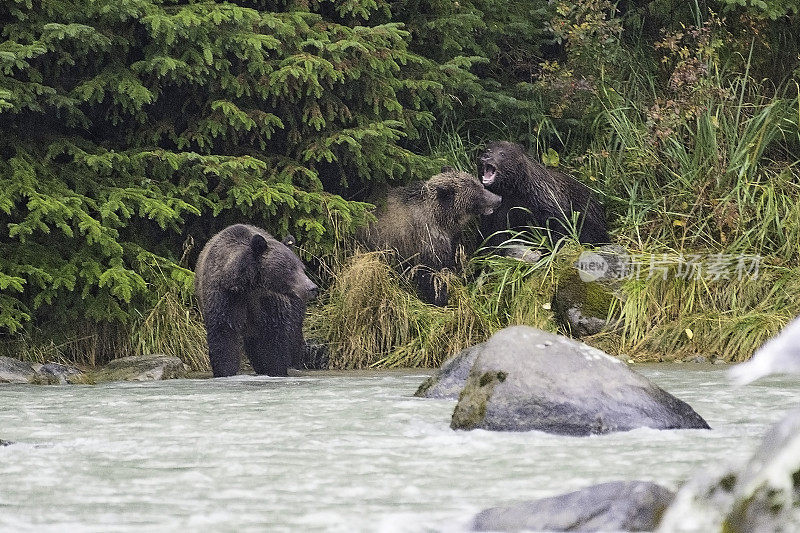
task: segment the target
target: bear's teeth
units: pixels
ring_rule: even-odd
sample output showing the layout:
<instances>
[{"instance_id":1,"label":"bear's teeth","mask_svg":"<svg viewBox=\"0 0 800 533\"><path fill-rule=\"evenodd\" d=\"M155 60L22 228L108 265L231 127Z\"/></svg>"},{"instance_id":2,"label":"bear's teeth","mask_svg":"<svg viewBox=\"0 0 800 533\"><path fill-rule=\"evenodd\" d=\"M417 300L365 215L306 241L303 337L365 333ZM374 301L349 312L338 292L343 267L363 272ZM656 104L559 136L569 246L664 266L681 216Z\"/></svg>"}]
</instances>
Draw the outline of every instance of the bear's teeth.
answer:
<instances>
[{"instance_id":1,"label":"bear's teeth","mask_svg":"<svg viewBox=\"0 0 800 533\"><path fill-rule=\"evenodd\" d=\"M495 180L496 174L496 169L490 165L486 165L484 173L482 177L482 182L484 185L488 185L492 184Z\"/></svg>"}]
</instances>

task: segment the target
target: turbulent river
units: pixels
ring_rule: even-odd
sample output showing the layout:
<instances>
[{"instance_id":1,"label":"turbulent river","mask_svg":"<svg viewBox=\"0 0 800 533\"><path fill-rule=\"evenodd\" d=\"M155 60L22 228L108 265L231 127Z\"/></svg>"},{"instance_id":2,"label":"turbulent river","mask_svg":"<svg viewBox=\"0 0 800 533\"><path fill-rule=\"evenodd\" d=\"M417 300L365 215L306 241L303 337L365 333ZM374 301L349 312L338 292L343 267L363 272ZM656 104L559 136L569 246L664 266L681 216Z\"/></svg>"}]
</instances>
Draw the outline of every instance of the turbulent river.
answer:
<instances>
[{"instance_id":1,"label":"turbulent river","mask_svg":"<svg viewBox=\"0 0 800 533\"><path fill-rule=\"evenodd\" d=\"M747 458L768 425L798 403L799 383L791 378L771 378L737 390L728 386L721 368L681 365L633 367L695 408L714 430L655 431L650 429L585 438L555 436L539 433L454 432L448 426L455 402L411 397L426 375L420 372L313 373L287 378L238 377L214 380L178 380L137 384L119 383L94 386L0 385L0 439L16 442L0 448L0 530L5 531L410 531L464 531L473 515L482 509L562 493L600 482L619 480L651 480L673 488L697 470Z\"/></svg>"}]
</instances>

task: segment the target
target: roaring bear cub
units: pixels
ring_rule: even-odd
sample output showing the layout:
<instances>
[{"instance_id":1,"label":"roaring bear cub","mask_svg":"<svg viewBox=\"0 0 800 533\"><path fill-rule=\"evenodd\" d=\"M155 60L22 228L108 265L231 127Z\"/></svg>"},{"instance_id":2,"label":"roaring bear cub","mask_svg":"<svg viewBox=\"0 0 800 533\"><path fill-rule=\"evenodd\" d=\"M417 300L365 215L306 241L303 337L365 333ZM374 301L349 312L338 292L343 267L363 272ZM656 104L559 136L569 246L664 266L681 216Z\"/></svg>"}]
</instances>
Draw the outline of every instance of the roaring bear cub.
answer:
<instances>
[{"instance_id":1,"label":"roaring bear cub","mask_svg":"<svg viewBox=\"0 0 800 533\"><path fill-rule=\"evenodd\" d=\"M481 229L485 237L490 237L489 244L496 247L507 238L501 232L508 230L521 231L531 226L549 229L552 242L569 233L568 228L572 223L573 213L579 213L577 220L580 242L591 244L610 243L603 206L588 187L563 173L547 168L531 159L520 144L503 141L490 143L479 159L478 168L484 186L489 190L502 196L502 204L493 214L482 218Z\"/></svg>"},{"instance_id":2,"label":"roaring bear cub","mask_svg":"<svg viewBox=\"0 0 800 533\"><path fill-rule=\"evenodd\" d=\"M434 271L455 267L455 254L459 236L470 221L481 215L490 215L500 204L502 198L486 190L472 175L445 167L442 172L425 181L394 189L390 191L384 208L377 213L377 219L361 236L361 240L372 250L394 249L402 261L413 268L413 278L422 300L440 306L446 305L448 298L446 290L437 288L432 275Z\"/></svg>"},{"instance_id":3,"label":"roaring bear cub","mask_svg":"<svg viewBox=\"0 0 800 533\"><path fill-rule=\"evenodd\" d=\"M275 239L264 230L250 225L236 224L226 228L211 238L200 253L195 270L195 291L206 326L211 366L214 377L231 376L238 372L242 347L256 373L274 376L285 376L292 362L299 359L303 346L302 325L307 301L316 295L318 288L305 274L303 264L290 248Z\"/></svg>"}]
</instances>

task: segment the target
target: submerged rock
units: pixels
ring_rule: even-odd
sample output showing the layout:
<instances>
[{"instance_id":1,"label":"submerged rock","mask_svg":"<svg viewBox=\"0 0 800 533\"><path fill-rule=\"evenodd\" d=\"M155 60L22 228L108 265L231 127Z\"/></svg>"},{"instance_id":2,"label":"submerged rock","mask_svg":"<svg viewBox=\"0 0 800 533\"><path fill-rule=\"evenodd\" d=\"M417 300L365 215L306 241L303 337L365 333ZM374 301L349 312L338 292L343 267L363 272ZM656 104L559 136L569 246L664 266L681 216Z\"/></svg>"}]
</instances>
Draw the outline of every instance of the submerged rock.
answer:
<instances>
[{"instance_id":1,"label":"submerged rock","mask_svg":"<svg viewBox=\"0 0 800 533\"><path fill-rule=\"evenodd\" d=\"M715 531L738 532L789 532L800 531L800 408L791 412L769 430L748 462L741 466L729 467L715 473L701 472L684 485L678 493L673 504L666 511L659 530L663 532L698 532Z\"/></svg>"},{"instance_id":2,"label":"submerged rock","mask_svg":"<svg viewBox=\"0 0 800 533\"><path fill-rule=\"evenodd\" d=\"M484 342L465 349L455 356L447 360L436 373L423 382L414 395L418 397L448 399L457 399L467 380L470 370L483 347Z\"/></svg>"},{"instance_id":3,"label":"submerged rock","mask_svg":"<svg viewBox=\"0 0 800 533\"><path fill-rule=\"evenodd\" d=\"M605 531L653 531L658 525L659 519L675 497L673 492L655 483L640 481L620 482L601 483L575 492L528 502L508 507L501 507L484 510L473 519L472 528L477 531L580 531L584 532Z\"/></svg>"},{"instance_id":4,"label":"submerged rock","mask_svg":"<svg viewBox=\"0 0 800 533\"><path fill-rule=\"evenodd\" d=\"M521 431L538 430L552 433L578 436L630 430L641 427L660 429L709 429L708 424L689 405L666 392L616 359L599 350L574 340L526 326L515 326L497 332L480 349L452 417L452 429L483 429L499 431Z\"/></svg>"},{"instance_id":5,"label":"submerged rock","mask_svg":"<svg viewBox=\"0 0 800 533\"><path fill-rule=\"evenodd\" d=\"M36 372L31 364L17 359L2 356L0 359L0 383L29 383L36 376Z\"/></svg>"},{"instance_id":6,"label":"submerged rock","mask_svg":"<svg viewBox=\"0 0 800 533\"><path fill-rule=\"evenodd\" d=\"M95 383L115 381L150 381L172 379L185 377L187 372L185 364L177 357L164 355L148 355L127 357L113 360L103 367L74 377L72 383Z\"/></svg>"}]
</instances>

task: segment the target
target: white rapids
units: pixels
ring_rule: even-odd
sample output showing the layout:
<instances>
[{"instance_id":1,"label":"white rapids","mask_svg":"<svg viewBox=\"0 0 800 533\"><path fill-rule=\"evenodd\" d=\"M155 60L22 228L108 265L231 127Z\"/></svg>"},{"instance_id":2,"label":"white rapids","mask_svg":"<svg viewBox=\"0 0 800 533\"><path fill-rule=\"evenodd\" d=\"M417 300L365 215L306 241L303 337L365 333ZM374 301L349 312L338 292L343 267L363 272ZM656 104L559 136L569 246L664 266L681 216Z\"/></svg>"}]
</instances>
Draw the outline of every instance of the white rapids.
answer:
<instances>
[{"instance_id":1,"label":"white rapids","mask_svg":"<svg viewBox=\"0 0 800 533\"><path fill-rule=\"evenodd\" d=\"M651 480L673 489L700 468L722 462L740 462L750 455L766 428L797 402L797 378L768 378L743 389L730 388L721 368L687 365L634 367L656 383L688 403L707 420L714 430L659 431L650 429L592 437L564 437L535 432L520 433L464 432L448 428L455 402L411 397L426 375L421 372L313 373L287 378L238 377L213 380L184 380L80 386L0 385L0 439L16 443L0 447L0 531L73 531L120 532L200 530L215 531L464 531L473 515L484 508L559 494L593 484L617 480Z\"/></svg>"}]
</instances>

